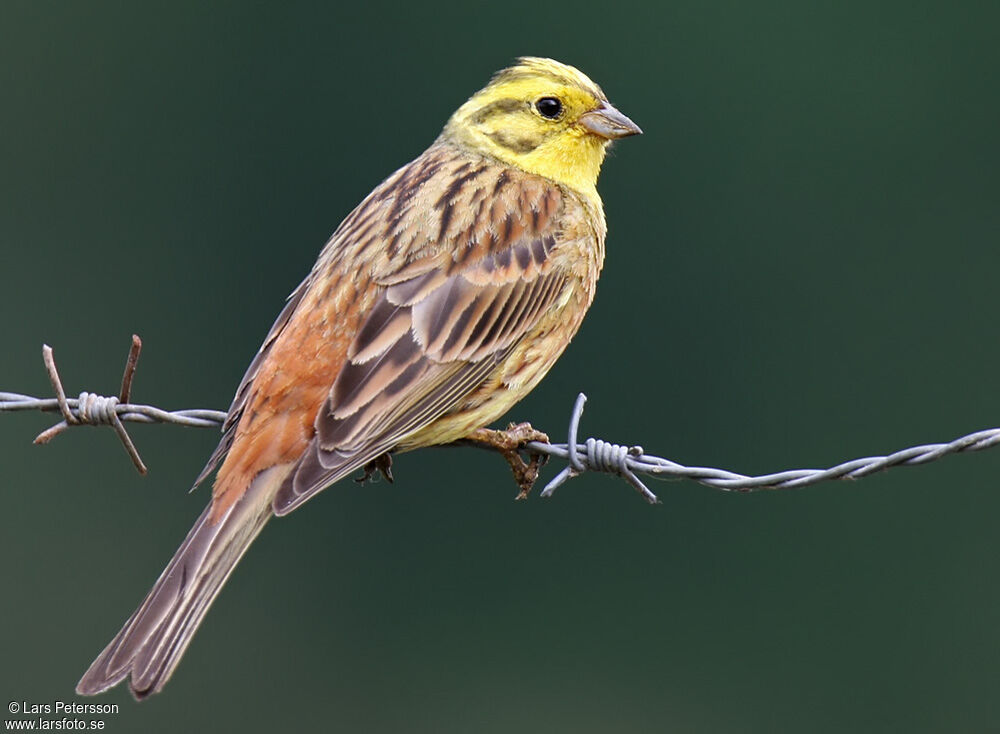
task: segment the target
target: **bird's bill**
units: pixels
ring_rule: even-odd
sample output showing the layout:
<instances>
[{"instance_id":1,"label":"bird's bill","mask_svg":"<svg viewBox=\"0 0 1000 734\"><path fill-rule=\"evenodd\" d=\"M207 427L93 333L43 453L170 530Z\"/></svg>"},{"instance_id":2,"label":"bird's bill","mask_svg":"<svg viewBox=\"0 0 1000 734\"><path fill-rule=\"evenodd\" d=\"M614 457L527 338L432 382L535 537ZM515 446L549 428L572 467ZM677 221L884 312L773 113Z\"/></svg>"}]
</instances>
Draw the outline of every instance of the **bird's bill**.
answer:
<instances>
[{"instance_id":1,"label":"bird's bill","mask_svg":"<svg viewBox=\"0 0 1000 734\"><path fill-rule=\"evenodd\" d=\"M579 119L580 124L589 131L594 134L609 140L613 140L630 136L642 134L642 130L632 121L609 103L605 102L598 108L582 115Z\"/></svg>"}]
</instances>

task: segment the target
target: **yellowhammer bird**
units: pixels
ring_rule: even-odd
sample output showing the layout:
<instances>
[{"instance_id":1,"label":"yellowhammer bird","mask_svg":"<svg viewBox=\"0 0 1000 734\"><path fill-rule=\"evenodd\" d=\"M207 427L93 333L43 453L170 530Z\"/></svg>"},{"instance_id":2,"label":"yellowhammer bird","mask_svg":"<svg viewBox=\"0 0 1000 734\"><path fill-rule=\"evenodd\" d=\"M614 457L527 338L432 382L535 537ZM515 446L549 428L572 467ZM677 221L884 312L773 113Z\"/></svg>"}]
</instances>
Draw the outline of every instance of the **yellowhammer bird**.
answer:
<instances>
[{"instance_id":1,"label":"yellowhammer bird","mask_svg":"<svg viewBox=\"0 0 1000 734\"><path fill-rule=\"evenodd\" d=\"M272 515L285 515L328 486L363 467L385 467L387 454L474 437L533 389L568 345L593 299L604 256L605 218L595 183L609 142L642 131L609 103L601 89L579 70L546 58L520 58L458 109L428 151L387 178L343 221L277 319L236 392L220 443L196 484L219 466L211 501L141 605L86 672L76 688L80 694L97 694L131 675L131 691L139 699L162 689L215 597L244 552Z\"/></svg>"}]
</instances>

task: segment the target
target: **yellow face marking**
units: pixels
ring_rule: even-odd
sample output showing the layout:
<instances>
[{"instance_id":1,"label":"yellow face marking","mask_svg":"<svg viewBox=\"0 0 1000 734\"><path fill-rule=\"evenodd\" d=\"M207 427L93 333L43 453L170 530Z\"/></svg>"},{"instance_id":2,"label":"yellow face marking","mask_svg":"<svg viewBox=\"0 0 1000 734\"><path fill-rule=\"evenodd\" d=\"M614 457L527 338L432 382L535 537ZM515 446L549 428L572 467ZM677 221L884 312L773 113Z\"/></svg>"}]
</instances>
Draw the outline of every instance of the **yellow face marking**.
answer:
<instances>
[{"instance_id":1,"label":"yellow face marking","mask_svg":"<svg viewBox=\"0 0 1000 734\"><path fill-rule=\"evenodd\" d=\"M600 88L579 70L552 60L526 57L513 66L496 74L487 86L467 101L449 120L443 135L454 141L528 172L546 177L596 200L596 183L609 140L591 133L578 122L582 116L608 102Z\"/></svg>"}]
</instances>

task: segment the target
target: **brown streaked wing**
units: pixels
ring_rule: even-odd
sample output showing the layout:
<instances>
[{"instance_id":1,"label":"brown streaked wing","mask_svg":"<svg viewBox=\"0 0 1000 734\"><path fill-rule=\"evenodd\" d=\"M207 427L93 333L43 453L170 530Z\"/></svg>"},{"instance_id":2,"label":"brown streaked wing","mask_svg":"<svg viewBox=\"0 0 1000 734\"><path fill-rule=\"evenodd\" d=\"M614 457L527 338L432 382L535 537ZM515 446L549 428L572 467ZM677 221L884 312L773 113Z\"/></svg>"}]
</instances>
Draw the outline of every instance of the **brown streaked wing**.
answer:
<instances>
[{"instance_id":1,"label":"brown streaked wing","mask_svg":"<svg viewBox=\"0 0 1000 734\"><path fill-rule=\"evenodd\" d=\"M228 422L236 428L226 433L204 472L206 476L225 455L213 486L213 506L216 520L238 498L256 475L275 464L295 464L303 457L315 434L315 418L329 395L330 386L348 359L348 349L386 286L374 276L399 271L402 279L437 269L444 249L439 237L439 220L429 203L439 201L461 223L469 202L455 203L468 192L460 188L442 199L441 193L457 175L474 167L478 173L490 165L444 144L432 146L423 155L390 175L344 219L320 254L309 277L276 324L236 396ZM370 357L376 357L380 344L371 344Z\"/></svg>"},{"instance_id":2,"label":"brown streaked wing","mask_svg":"<svg viewBox=\"0 0 1000 734\"><path fill-rule=\"evenodd\" d=\"M492 206L477 209L489 222L474 219L465 226L479 235L454 230L455 216L440 220L453 225L447 236L462 245L462 254L479 249L475 257L457 257L454 248L442 248L435 268L407 262L378 278L385 287L349 349L349 355L316 419L316 433L302 459L282 486L272 504L276 515L286 515L318 492L397 445L401 440L460 407L493 373L557 299L569 276L549 256L561 239L556 215L562 195L554 185L539 186L537 177L529 180L535 200L529 199L530 211L518 211L526 197L497 198ZM491 166L492 172L465 180L466 187L494 186L499 177L509 178L513 175L499 166Z\"/></svg>"},{"instance_id":3,"label":"brown streaked wing","mask_svg":"<svg viewBox=\"0 0 1000 734\"><path fill-rule=\"evenodd\" d=\"M476 389L513 349L511 347L491 359L465 365L463 369L454 370L431 391L415 402L410 402L387 421L388 429L378 434L370 423L368 427L376 438L353 449L323 448L320 440L314 440L290 477L283 484L273 503L274 514L281 516L289 513L319 492L391 449L406 436L427 425ZM339 427L337 419L329 419L335 433Z\"/></svg>"}]
</instances>

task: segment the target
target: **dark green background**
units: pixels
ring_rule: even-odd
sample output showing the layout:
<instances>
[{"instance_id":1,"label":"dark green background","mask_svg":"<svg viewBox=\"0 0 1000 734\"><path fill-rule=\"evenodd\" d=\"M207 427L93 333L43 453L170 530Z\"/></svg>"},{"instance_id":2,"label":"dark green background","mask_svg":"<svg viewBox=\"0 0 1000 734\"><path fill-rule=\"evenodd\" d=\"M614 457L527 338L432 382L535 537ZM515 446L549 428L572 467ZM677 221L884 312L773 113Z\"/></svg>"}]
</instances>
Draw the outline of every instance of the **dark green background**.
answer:
<instances>
[{"instance_id":1,"label":"dark green background","mask_svg":"<svg viewBox=\"0 0 1000 734\"><path fill-rule=\"evenodd\" d=\"M826 465L1000 424L997 274L1000 270L1000 50L996 2L528 2L389 4L213 3L129 4L6 2L0 7L0 389L48 394L39 354L42 341L53 344L68 390L115 391L130 333L146 340L134 398L167 407L223 407L276 313L339 220L384 176L422 151L455 108L517 54L549 55L583 68L647 134L616 146L600 183L610 227L606 268L592 312L564 359L511 416L561 435L577 391L590 395L583 431L686 462L753 472ZM734 496L689 483L656 483L664 505L648 508L625 484L607 477L578 478L549 501L513 502L514 487L499 458L469 450L429 450L399 458L395 486L343 483L267 530L227 586L164 694L136 706L122 688L98 700L123 704L108 731L264 731L315 728L370 732L691 732L1000 731L1000 449L849 483L778 493ZM3 699L40 703L70 699L77 678L146 592L207 499L185 492L217 440L212 432L157 425L132 430L152 473L140 479L108 430L78 430L41 449L29 444L48 416L0 416Z\"/></svg>"}]
</instances>

